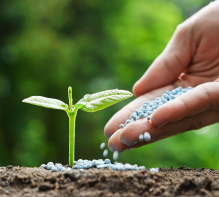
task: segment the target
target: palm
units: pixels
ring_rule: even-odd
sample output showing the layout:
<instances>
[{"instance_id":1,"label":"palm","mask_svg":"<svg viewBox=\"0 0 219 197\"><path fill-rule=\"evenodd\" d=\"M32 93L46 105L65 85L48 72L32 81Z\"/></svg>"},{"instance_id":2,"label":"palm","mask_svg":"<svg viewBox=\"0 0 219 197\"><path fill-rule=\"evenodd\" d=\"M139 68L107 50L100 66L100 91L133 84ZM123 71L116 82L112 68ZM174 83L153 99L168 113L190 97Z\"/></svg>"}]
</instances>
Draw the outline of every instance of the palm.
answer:
<instances>
[{"instance_id":1,"label":"palm","mask_svg":"<svg viewBox=\"0 0 219 197\"><path fill-rule=\"evenodd\" d=\"M217 38L219 34L219 26L215 24L217 22L218 25L219 21L219 16L217 20L218 21L213 21L209 22L204 20L204 18L199 19L196 23L200 23L199 22L200 19L204 25L201 29L195 27L199 24L193 26L194 30L194 33L190 36L193 38L188 45L193 46L194 51L188 60L190 62L187 66L180 78L182 79L182 84L180 85L186 86L188 85L195 86L200 84L206 82L214 81L219 75L219 41ZM214 31L210 31L211 28L214 27ZM178 84L179 80L177 80Z\"/></svg>"},{"instance_id":2,"label":"palm","mask_svg":"<svg viewBox=\"0 0 219 197\"><path fill-rule=\"evenodd\" d=\"M179 26L162 54L155 60L148 70L134 86L133 91L136 96L142 95L152 90L168 85L172 84L175 86L183 85L184 87L189 86L196 86L202 83L213 81L219 76L219 42L218 38L219 32L219 2L213 2L218 6L208 6L202 10L180 25ZM145 84L150 84L146 88ZM153 84L149 83L153 80Z\"/></svg>"}]
</instances>

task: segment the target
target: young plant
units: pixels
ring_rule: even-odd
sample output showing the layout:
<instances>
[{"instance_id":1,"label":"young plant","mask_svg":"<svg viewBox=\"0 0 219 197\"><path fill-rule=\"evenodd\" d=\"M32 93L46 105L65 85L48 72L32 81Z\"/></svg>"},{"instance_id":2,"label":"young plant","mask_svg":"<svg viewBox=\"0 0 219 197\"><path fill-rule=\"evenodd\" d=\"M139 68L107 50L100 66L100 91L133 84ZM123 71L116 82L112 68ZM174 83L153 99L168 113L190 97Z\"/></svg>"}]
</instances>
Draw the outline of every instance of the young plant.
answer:
<instances>
[{"instance_id":1,"label":"young plant","mask_svg":"<svg viewBox=\"0 0 219 197\"><path fill-rule=\"evenodd\" d=\"M63 102L59 100L40 96L33 96L23 100L22 102L29 103L35 105L48 108L57 109L66 111L67 114L69 118L69 166L73 166L74 162L74 157L75 135L75 123L77 111L79 109L83 110L87 112L93 112L104 109L105 108L118 102L128 98L132 96L132 93L128 91L115 89L111 90L108 90L100 92L93 94L87 94L74 105L73 106L72 95L72 89L70 86L68 89L69 106Z\"/></svg>"}]
</instances>

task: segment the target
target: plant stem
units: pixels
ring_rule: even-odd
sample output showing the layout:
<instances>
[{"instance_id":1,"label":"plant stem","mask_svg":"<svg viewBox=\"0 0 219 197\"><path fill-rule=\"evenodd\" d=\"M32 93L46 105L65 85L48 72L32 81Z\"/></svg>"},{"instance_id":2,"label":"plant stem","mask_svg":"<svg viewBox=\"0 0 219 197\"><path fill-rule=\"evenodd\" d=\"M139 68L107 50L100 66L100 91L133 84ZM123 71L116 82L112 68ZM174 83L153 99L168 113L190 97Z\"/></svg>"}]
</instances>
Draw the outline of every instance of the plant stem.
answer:
<instances>
[{"instance_id":1,"label":"plant stem","mask_svg":"<svg viewBox=\"0 0 219 197\"><path fill-rule=\"evenodd\" d=\"M75 107L72 113L71 111L69 114L69 166L73 166L74 164L74 156L75 140L75 123L77 111L78 109Z\"/></svg>"},{"instance_id":2,"label":"plant stem","mask_svg":"<svg viewBox=\"0 0 219 197\"><path fill-rule=\"evenodd\" d=\"M75 139L75 122L78 108L74 107L74 110L72 107L72 88L70 87L68 88L69 102L69 108L70 108L68 113L69 121L69 166L73 166L74 164L74 155Z\"/></svg>"}]
</instances>

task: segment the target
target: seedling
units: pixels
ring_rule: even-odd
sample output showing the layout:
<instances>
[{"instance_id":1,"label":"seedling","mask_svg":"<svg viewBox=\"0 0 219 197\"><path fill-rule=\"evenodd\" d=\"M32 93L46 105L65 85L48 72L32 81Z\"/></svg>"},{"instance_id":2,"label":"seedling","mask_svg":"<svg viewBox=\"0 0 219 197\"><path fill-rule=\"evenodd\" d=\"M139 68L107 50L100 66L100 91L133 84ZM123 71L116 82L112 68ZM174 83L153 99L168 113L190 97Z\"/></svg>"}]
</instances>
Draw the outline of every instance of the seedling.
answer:
<instances>
[{"instance_id":1,"label":"seedling","mask_svg":"<svg viewBox=\"0 0 219 197\"><path fill-rule=\"evenodd\" d=\"M118 102L128 98L132 96L132 93L128 91L115 89L111 90L108 90L100 92L93 94L87 94L74 105L73 106L72 93L72 89L70 86L68 89L69 106L63 102L59 100L40 96L33 96L23 100L22 102L28 103L39 106L49 108L62 110L66 111L67 114L69 118L69 166L73 166L74 162L74 158L75 136L75 123L77 111L79 109L83 110L87 112L94 112L100 110L101 110Z\"/></svg>"}]
</instances>

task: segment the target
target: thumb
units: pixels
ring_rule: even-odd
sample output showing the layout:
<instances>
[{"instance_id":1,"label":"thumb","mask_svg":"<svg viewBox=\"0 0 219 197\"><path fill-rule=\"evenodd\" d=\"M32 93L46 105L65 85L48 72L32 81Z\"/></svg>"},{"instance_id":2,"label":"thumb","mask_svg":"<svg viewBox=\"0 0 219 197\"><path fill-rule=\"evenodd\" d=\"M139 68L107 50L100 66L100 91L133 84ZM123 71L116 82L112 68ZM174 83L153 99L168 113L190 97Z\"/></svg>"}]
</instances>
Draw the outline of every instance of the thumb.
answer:
<instances>
[{"instance_id":1,"label":"thumb","mask_svg":"<svg viewBox=\"0 0 219 197\"><path fill-rule=\"evenodd\" d=\"M213 110L219 110L219 100L218 102L219 94L219 82L207 82L209 83L202 84L175 99L159 107L153 114L151 118L153 124L159 127L171 122L174 122L206 111Z\"/></svg>"},{"instance_id":2,"label":"thumb","mask_svg":"<svg viewBox=\"0 0 219 197\"><path fill-rule=\"evenodd\" d=\"M189 21L185 21L185 22L178 26L171 39L161 55L157 57L145 74L136 82L133 88L133 94L137 97L150 91L170 84L177 80L180 75L186 68L189 64L195 51L195 46L192 46L193 42L192 41L192 35L191 30L192 26Z\"/></svg>"}]
</instances>

